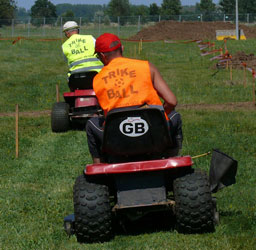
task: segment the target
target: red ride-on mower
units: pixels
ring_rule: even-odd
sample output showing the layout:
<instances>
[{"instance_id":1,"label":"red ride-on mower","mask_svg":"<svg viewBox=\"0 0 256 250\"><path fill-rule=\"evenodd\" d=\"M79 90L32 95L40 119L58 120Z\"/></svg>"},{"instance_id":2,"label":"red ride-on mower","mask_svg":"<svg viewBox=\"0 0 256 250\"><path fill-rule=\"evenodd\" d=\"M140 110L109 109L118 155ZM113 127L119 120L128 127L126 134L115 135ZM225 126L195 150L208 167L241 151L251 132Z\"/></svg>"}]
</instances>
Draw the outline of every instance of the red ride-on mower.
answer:
<instances>
[{"instance_id":1,"label":"red ride-on mower","mask_svg":"<svg viewBox=\"0 0 256 250\"><path fill-rule=\"evenodd\" d=\"M183 156L169 157L168 152L172 144L165 117L160 110L153 108L145 108L122 111L110 112L106 119L102 150L106 156L105 163L87 165L82 175L77 178L73 190L74 214L67 216L64 220L64 228L69 235L75 234L79 242L101 242L110 240L113 236L113 221L124 218L135 219L148 213L158 211L168 211L175 216L176 226L177 231L183 233L195 233L212 232L218 222L218 213L216 207L216 199L212 197L212 186L206 173L192 168L193 162L191 156ZM222 177L216 174L216 166L212 168L212 181L215 192L220 187L218 183L222 181ZM229 183L224 185L230 185L235 182L229 179ZM231 169L235 169L233 160Z\"/></svg>"},{"instance_id":2,"label":"red ride-on mower","mask_svg":"<svg viewBox=\"0 0 256 250\"><path fill-rule=\"evenodd\" d=\"M53 105L51 115L51 127L53 132L66 132L71 128L80 125L84 126L87 120L91 117L97 115L102 115L102 110L99 105L95 94L93 89L85 89L83 90L74 90L74 92L67 92L63 94L65 102L57 102Z\"/></svg>"}]
</instances>

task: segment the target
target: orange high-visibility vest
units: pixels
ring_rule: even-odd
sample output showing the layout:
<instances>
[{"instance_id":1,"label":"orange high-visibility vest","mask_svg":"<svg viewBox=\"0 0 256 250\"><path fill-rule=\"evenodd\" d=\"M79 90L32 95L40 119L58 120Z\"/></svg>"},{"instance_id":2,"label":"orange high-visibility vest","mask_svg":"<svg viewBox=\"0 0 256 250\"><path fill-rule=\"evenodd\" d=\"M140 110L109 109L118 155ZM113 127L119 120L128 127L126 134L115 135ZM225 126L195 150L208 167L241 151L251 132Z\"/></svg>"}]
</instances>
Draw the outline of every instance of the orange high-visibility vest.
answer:
<instances>
[{"instance_id":1,"label":"orange high-visibility vest","mask_svg":"<svg viewBox=\"0 0 256 250\"><path fill-rule=\"evenodd\" d=\"M104 66L102 70L94 77L93 84L93 88L98 99L100 105L104 111L105 115L112 109L117 108L141 105L145 104L152 105L162 105L162 103L155 89L154 89L151 77L149 62L140 60L126 58L122 57L119 57L112 60L108 65Z\"/></svg>"}]
</instances>

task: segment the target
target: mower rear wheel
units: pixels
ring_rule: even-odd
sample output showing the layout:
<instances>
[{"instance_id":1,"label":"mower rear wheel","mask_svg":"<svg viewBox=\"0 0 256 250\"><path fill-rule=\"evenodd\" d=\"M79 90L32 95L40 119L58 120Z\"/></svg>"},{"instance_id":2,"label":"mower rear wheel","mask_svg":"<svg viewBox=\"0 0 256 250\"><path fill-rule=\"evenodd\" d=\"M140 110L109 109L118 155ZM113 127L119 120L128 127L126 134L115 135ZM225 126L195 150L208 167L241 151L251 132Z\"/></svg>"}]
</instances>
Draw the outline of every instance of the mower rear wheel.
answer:
<instances>
[{"instance_id":1,"label":"mower rear wheel","mask_svg":"<svg viewBox=\"0 0 256 250\"><path fill-rule=\"evenodd\" d=\"M83 175L77 178L74 186L73 195L74 206L75 224L75 232L78 242L86 242L88 243L109 241L112 236L112 228L111 209L109 195L109 191L107 186L102 184L88 182L85 176Z\"/></svg>"},{"instance_id":2,"label":"mower rear wheel","mask_svg":"<svg viewBox=\"0 0 256 250\"><path fill-rule=\"evenodd\" d=\"M68 131L70 126L69 109L69 104L64 102L58 102L53 105L51 115L51 127L53 132L64 132Z\"/></svg>"},{"instance_id":3,"label":"mower rear wheel","mask_svg":"<svg viewBox=\"0 0 256 250\"><path fill-rule=\"evenodd\" d=\"M181 233L199 233L210 232L214 231L214 226L215 222L214 215L214 204L212 199L208 177L202 172L197 171L178 178L174 180L173 187L175 203L176 225L177 231Z\"/></svg>"}]
</instances>

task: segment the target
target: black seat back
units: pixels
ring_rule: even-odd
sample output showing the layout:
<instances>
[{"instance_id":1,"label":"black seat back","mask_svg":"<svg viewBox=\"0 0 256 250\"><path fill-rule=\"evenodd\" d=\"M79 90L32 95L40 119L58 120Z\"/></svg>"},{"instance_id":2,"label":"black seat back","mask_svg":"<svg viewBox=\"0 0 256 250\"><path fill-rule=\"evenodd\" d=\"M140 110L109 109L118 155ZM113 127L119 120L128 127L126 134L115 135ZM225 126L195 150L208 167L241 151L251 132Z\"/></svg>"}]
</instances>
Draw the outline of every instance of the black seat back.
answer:
<instances>
[{"instance_id":1,"label":"black seat back","mask_svg":"<svg viewBox=\"0 0 256 250\"><path fill-rule=\"evenodd\" d=\"M162 152L172 145L171 139L170 137L166 119L163 112L155 108L139 108L135 109L117 111L109 113L106 118L103 141L102 151L110 155L119 156L131 156L147 154L158 154Z\"/></svg>"}]
</instances>

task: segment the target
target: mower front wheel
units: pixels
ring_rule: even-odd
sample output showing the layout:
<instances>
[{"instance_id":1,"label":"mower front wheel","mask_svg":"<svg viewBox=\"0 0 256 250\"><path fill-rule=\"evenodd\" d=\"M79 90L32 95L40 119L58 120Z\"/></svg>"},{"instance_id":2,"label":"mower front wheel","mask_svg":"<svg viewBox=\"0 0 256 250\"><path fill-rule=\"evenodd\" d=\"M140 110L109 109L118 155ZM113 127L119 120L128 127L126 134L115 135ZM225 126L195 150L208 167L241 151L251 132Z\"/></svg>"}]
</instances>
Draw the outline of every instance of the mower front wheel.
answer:
<instances>
[{"instance_id":1,"label":"mower front wheel","mask_svg":"<svg viewBox=\"0 0 256 250\"><path fill-rule=\"evenodd\" d=\"M178 232L183 233L199 233L210 232L214 231L215 218L214 217L214 203L212 199L208 177L203 173L199 171L194 172L178 178L174 180L173 187L175 203L176 227Z\"/></svg>"},{"instance_id":2,"label":"mower front wheel","mask_svg":"<svg viewBox=\"0 0 256 250\"><path fill-rule=\"evenodd\" d=\"M69 108L69 104L64 102L58 102L53 105L51 115L51 127L53 132L64 132L68 131L70 127Z\"/></svg>"},{"instance_id":3,"label":"mower front wheel","mask_svg":"<svg viewBox=\"0 0 256 250\"><path fill-rule=\"evenodd\" d=\"M83 175L77 178L74 186L73 195L74 206L75 222L75 232L78 242L84 243L85 242L89 243L109 241L112 236L112 228L111 209L109 195L109 191L107 186L102 184L88 182L85 176Z\"/></svg>"}]
</instances>

